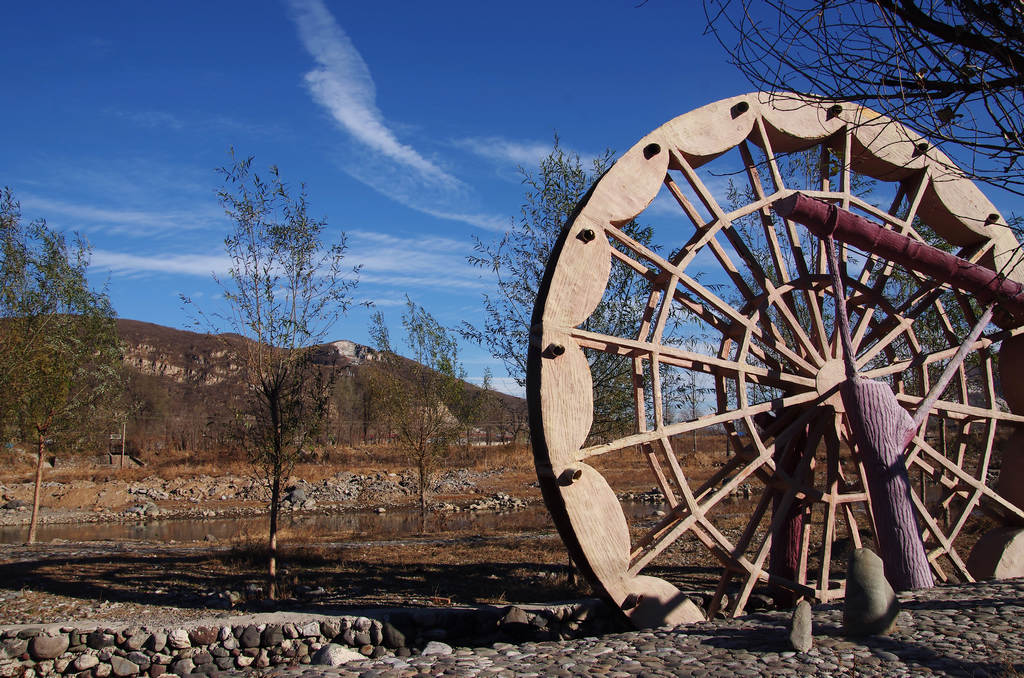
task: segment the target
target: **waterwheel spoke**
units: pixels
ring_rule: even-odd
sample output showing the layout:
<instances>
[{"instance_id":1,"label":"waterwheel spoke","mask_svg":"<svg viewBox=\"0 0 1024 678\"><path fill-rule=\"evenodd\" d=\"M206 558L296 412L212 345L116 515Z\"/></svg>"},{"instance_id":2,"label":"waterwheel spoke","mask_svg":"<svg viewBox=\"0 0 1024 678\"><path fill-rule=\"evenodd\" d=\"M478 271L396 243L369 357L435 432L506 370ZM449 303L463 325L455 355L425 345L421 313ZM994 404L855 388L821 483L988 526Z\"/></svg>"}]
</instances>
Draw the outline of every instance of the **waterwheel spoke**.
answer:
<instances>
[{"instance_id":1,"label":"waterwheel spoke","mask_svg":"<svg viewBox=\"0 0 1024 678\"><path fill-rule=\"evenodd\" d=\"M971 488L999 506L1018 520L1024 519L1024 511L985 485L983 480L980 480L955 464L935 449L920 436L915 436L912 443L934 460L944 469L961 483Z\"/></svg>"}]
</instances>

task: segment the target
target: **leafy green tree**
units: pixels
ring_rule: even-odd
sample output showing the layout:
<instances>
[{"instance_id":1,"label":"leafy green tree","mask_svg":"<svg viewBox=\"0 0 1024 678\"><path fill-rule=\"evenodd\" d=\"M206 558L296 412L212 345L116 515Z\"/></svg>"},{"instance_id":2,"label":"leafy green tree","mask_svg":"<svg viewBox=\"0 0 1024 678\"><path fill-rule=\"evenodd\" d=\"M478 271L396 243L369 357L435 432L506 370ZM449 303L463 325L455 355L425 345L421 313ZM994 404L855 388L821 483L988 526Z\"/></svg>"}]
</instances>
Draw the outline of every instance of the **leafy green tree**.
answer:
<instances>
[{"instance_id":1,"label":"leafy green tree","mask_svg":"<svg viewBox=\"0 0 1024 678\"><path fill-rule=\"evenodd\" d=\"M494 274L495 292L483 296L485 319L479 327L465 322L460 331L464 336L486 347L494 357L502 361L509 375L525 388L526 362L532 311L552 247L581 199L596 181L612 164L613 152L609 150L594 159L588 168L579 154L562 148L556 135L551 153L541 160L536 171L519 168L525 191L520 217L503 237L493 243L476 239L471 263ZM588 356L594 387L594 421L591 432L592 438L605 438L623 432L623 428L633 417L633 393L631 368L628 361L606 353L590 352ZM647 296L648 283L619 265L614 265L605 298L585 324L584 329L625 337L636 337ZM621 227L632 238L650 247L652 231L633 220Z\"/></svg>"},{"instance_id":2,"label":"leafy green tree","mask_svg":"<svg viewBox=\"0 0 1024 678\"><path fill-rule=\"evenodd\" d=\"M77 236L70 246L63 235L49 228L43 220L22 225L20 207L6 187L0 198L0 227L3 240L0 267L0 342L4 346L0 376L0 416L11 423L24 440L34 442L37 456L32 514L27 542L36 540L44 460L48 445L55 440L71 447L82 430L95 427L103 409L103 402L115 398L123 387L120 373L121 351L113 308L105 291L91 290L87 278L89 248Z\"/></svg>"},{"instance_id":3,"label":"leafy green tree","mask_svg":"<svg viewBox=\"0 0 1024 678\"><path fill-rule=\"evenodd\" d=\"M458 345L455 335L443 326L425 309L407 298L406 310L402 316L407 357L400 355L392 344L383 314L379 311L374 314L370 331L379 354L373 364L370 383L377 415L389 426L406 458L416 467L421 523L425 522L427 492L433 473L447 456L462 431L463 424L458 415L466 409L465 372L458 359Z\"/></svg>"},{"instance_id":4,"label":"leafy green tree","mask_svg":"<svg viewBox=\"0 0 1024 678\"><path fill-rule=\"evenodd\" d=\"M242 339L229 345L239 355L247 389L237 410L238 439L270 493L269 514L268 595L276 598L278 521L283 485L325 417L331 391L333 370L321 368L315 360L315 349L341 315L348 311L358 279L358 268L346 269L343 263L347 249L344 232L333 245L325 246L326 220L310 216L304 184L295 192L281 179L277 166L271 166L265 179L252 170L252 156L239 161L232 151L230 165L220 169L224 184L217 196L235 228L224 240L230 264L226 278L215 277L229 310L211 315L200 314L209 327L238 334Z\"/></svg>"}]
</instances>

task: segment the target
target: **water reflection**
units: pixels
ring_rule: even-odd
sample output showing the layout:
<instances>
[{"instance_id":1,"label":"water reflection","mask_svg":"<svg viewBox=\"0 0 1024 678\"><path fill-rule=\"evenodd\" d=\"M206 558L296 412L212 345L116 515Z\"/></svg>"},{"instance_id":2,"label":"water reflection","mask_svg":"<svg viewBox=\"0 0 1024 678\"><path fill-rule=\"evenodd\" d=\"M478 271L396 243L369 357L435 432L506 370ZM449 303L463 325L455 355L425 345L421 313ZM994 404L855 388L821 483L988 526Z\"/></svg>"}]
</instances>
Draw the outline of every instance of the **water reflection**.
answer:
<instances>
[{"instance_id":1,"label":"water reflection","mask_svg":"<svg viewBox=\"0 0 1024 678\"><path fill-rule=\"evenodd\" d=\"M266 533L268 517L264 516L229 518L154 520L142 522L119 523L43 524L38 526L38 541L64 540L77 542L110 540L121 541L187 542L204 540L209 537L218 541L228 541L249 536L260 538ZM381 514L370 511L356 511L328 514L282 514L279 525L285 537L315 539L322 542L398 539L421 534L420 517L418 511L394 509ZM532 504L525 509L508 513L468 512L429 514L425 530L432 534L459 532L483 535L509 531L522 533L555 529L543 504ZM654 504L622 503L628 520L653 518L656 512L666 507ZM0 543L23 543L27 535L27 526L1 526Z\"/></svg>"}]
</instances>

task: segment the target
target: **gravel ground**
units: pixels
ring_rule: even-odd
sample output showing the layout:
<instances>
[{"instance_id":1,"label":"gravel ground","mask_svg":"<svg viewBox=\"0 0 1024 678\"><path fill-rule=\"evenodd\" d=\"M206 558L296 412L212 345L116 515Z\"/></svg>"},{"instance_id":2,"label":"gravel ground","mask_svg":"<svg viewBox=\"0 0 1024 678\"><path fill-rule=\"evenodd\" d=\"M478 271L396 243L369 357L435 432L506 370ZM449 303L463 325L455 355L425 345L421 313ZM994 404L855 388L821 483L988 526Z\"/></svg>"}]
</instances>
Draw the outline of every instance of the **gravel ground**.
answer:
<instances>
[{"instance_id":1,"label":"gravel ground","mask_svg":"<svg viewBox=\"0 0 1024 678\"><path fill-rule=\"evenodd\" d=\"M453 653L357 662L335 667L303 665L265 670L263 678L316 678L444 676L609 676L718 676L731 678L768 675L869 676L1020 676L1024 670L1024 579L943 587L900 595L904 608L891 635L849 640L841 635L841 607L836 604L814 608L814 646L808 653L794 653L788 643L788 613L773 612L682 627L625 633L581 640L514 645L498 644L490 648L455 648Z\"/></svg>"}]
</instances>

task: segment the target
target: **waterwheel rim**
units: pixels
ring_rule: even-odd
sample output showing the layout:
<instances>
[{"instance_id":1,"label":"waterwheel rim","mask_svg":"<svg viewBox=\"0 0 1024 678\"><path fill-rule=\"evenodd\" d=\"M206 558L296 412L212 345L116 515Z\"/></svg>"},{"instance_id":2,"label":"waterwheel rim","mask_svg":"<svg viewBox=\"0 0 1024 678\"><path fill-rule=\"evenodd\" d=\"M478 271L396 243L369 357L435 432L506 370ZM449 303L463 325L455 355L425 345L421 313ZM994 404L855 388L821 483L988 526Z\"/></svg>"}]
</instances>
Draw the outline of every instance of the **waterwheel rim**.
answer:
<instances>
[{"instance_id":1,"label":"waterwheel rim","mask_svg":"<svg viewBox=\"0 0 1024 678\"><path fill-rule=\"evenodd\" d=\"M751 94L716 102L674 119L644 137L605 174L583 200L553 250L534 311L527 384L535 460L544 497L567 548L593 587L639 625L692 621L696 612L673 583L643 573L683 537L699 543L721 566L712 608L729 592L729 613L742 613L755 587L770 584L823 602L843 596L844 585L834 546L843 540L857 547L871 529L864 478L836 390L841 355L830 308L831 284L824 258L798 226L770 216L769 204L797 190L844 207L919 239L924 228L959 254L1020 280L1015 237L989 201L947 158L904 127L869 110L848 104L837 106L787 96ZM999 406L994 347L1021 330L990 327L972 348L975 356L954 381L954 395L938 403L930 420L957 427L952 450L938 450L926 424L906 451L909 468L932 479L931 495L913 495L930 561L940 579L971 579L959 541L978 509L988 511L1004 522L1024 521L1020 507L991 487L989 475L999 429L1024 422L1022 415ZM948 307L968 321L976 310L964 295L851 249L842 253L858 365L865 377L888 380L901 403L912 409L926 392L934 370L957 349L959 328ZM589 357L599 352L619 357L633 372L634 409L631 430L608 441L588 441L594 406ZM666 507L665 515L641 531L629 524L614 490L591 462L597 456L631 453L646 457ZM610 275L624 269L646 282L646 297L635 306L643 310L630 336L611 336L585 328L607 292ZM678 247L661 252L630 237L621 227L645 211L660 193L690 221L690 230L678 231ZM680 420L666 412L663 371L697 372L714 382L713 412ZM722 467L708 478L690 480L677 436L722 425L731 450ZM769 566L770 534L796 506L807 521L797 571L785 577ZM730 156L745 183L745 199L727 204L702 168ZM752 515L743 529L722 530L714 518L726 500L753 483ZM779 166L789 153L818 148L823 159L810 186L796 186ZM713 342L687 350L665 339L675 312L711 331ZM860 194L858 175L887 186L888 209ZM739 224L752 222L763 227L763 240L748 243ZM923 342L920 320L940 323ZM719 267L711 277L698 275L710 260ZM902 296L892 292L895 277L908 288ZM793 458L788 469L778 457L788 447ZM951 514L936 517L936 501ZM977 438L982 448L975 453L966 449Z\"/></svg>"}]
</instances>

